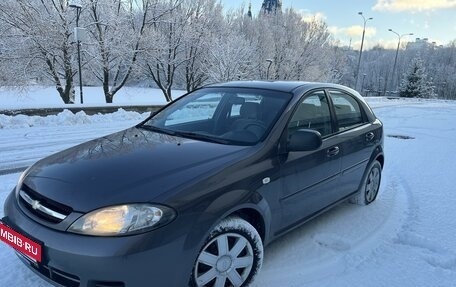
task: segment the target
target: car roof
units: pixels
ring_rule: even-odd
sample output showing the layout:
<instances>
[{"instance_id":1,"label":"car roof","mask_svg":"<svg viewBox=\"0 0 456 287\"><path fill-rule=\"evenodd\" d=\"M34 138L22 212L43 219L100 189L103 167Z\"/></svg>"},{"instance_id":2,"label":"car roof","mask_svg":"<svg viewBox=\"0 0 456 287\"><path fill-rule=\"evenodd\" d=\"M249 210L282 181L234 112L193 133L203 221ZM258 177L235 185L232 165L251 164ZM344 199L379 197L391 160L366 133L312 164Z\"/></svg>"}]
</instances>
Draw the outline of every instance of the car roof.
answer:
<instances>
[{"instance_id":1,"label":"car roof","mask_svg":"<svg viewBox=\"0 0 456 287\"><path fill-rule=\"evenodd\" d=\"M312 82L296 81L230 81L232 82L221 83L209 85L206 87L228 87L247 88L251 88L272 90L290 93L293 92L299 88L299 90L309 90L315 88L336 88L347 89L347 87L335 84L327 83Z\"/></svg>"}]
</instances>

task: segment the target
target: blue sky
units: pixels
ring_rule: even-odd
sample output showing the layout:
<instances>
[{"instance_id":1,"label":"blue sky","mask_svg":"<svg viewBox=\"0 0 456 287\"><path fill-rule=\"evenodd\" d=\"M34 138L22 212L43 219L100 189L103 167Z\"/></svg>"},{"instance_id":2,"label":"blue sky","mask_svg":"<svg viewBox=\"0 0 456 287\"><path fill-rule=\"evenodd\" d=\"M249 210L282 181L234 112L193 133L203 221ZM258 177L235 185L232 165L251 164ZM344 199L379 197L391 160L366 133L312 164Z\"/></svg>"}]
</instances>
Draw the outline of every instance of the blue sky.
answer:
<instances>
[{"instance_id":1,"label":"blue sky","mask_svg":"<svg viewBox=\"0 0 456 287\"><path fill-rule=\"evenodd\" d=\"M397 45L397 36L388 31L389 27L400 34L411 33L415 35L402 38L411 42L418 38L429 38L429 41L444 45L456 39L456 0L282 0L283 8L293 7L301 12L305 18L314 15L322 18L328 25L335 38L340 40L343 45L348 45L352 38L352 47L357 48L361 41L363 18L357 13L362 11L366 18L373 17L374 19L367 22L365 44L368 48L378 44L391 48ZM244 4L247 9L249 0L222 0L225 9L236 9ZM263 0L251 0L252 10L255 14L259 11Z\"/></svg>"}]
</instances>

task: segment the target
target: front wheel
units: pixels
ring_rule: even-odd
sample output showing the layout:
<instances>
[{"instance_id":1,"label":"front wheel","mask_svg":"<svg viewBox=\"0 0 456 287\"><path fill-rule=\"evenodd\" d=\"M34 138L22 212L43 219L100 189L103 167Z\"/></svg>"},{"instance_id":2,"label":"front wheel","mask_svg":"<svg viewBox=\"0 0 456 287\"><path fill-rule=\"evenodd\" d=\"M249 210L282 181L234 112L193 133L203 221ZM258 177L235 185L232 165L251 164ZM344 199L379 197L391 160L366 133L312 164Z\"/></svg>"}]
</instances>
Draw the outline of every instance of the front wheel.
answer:
<instances>
[{"instance_id":1,"label":"front wheel","mask_svg":"<svg viewBox=\"0 0 456 287\"><path fill-rule=\"evenodd\" d=\"M361 205L367 205L373 202L376 198L378 194L379 189L381 180L382 167L379 161L375 160L368 166L365 174L358 193L354 195L350 202Z\"/></svg>"},{"instance_id":2,"label":"front wheel","mask_svg":"<svg viewBox=\"0 0 456 287\"><path fill-rule=\"evenodd\" d=\"M256 229L249 222L237 217L230 217L220 222L211 232L204 246L201 250L195 263L192 276L190 281L190 285L200 287L204 286L211 287L240 287L248 286L252 281L261 268L263 257L263 246L261 238Z\"/></svg>"}]
</instances>

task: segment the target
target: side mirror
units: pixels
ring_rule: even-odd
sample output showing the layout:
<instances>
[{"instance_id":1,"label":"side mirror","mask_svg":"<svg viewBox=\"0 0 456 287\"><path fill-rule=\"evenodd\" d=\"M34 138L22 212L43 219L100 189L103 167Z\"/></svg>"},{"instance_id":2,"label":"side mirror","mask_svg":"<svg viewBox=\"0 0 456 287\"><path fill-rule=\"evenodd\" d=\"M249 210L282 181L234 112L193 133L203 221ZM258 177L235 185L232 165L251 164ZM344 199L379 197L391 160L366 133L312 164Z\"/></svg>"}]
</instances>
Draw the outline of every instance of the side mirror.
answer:
<instances>
[{"instance_id":1,"label":"side mirror","mask_svg":"<svg viewBox=\"0 0 456 287\"><path fill-rule=\"evenodd\" d=\"M316 150L321 147L322 143L322 139L321 135L318 131L307 129L301 129L294 132L290 137L288 143L288 151L311 151Z\"/></svg>"}]
</instances>

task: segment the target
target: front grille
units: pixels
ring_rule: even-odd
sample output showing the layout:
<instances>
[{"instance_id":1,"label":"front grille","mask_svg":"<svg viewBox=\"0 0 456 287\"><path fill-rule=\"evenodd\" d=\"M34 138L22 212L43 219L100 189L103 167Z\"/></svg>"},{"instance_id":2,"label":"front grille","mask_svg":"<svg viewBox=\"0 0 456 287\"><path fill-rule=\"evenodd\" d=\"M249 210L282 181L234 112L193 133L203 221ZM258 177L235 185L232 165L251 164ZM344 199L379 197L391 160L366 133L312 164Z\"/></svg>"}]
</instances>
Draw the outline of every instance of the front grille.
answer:
<instances>
[{"instance_id":1,"label":"front grille","mask_svg":"<svg viewBox=\"0 0 456 287\"><path fill-rule=\"evenodd\" d=\"M47 268L50 275L49 276L50 279L64 286L69 287L76 287L80 286L80 281L78 277L74 275L64 272L54 268L44 267Z\"/></svg>"},{"instance_id":2,"label":"front grille","mask_svg":"<svg viewBox=\"0 0 456 287\"><path fill-rule=\"evenodd\" d=\"M44 276L52 281L57 283L63 286L70 287L80 287L80 280L78 276L64 272L55 268L52 268L46 265L33 262L29 259L25 257L20 253L16 252L19 256L25 260L31 267Z\"/></svg>"},{"instance_id":3,"label":"front grille","mask_svg":"<svg viewBox=\"0 0 456 287\"><path fill-rule=\"evenodd\" d=\"M126 285L122 282L110 282L96 281L95 283L95 287L123 287Z\"/></svg>"},{"instance_id":4,"label":"front grille","mask_svg":"<svg viewBox=\"0 0 456 287\"><path fill-rule=\"evenodd\" d=\"M23 183L19 195L19 199L23 206L30 212L39 218L52 223L60 223L64 219L72 212L72 208L47 198L39 194L29 187Z\"/></svg>"}]
</instances>

